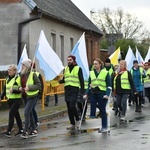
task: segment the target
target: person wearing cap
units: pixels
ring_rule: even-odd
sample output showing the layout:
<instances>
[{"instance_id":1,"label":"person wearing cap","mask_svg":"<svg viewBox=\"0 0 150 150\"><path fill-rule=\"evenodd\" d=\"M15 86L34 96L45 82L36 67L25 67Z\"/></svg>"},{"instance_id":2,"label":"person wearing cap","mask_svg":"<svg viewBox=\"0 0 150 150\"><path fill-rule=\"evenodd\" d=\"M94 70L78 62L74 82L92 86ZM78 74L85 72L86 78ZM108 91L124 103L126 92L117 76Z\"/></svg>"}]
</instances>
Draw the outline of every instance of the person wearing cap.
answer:
<instances>
[{"instance_id":1,"label":"person wearing cap","mask_svg":"<svg viewBox=\"0 0 150 150\"><path fill-rule=\"evenodd\" d=\"M17 135L22 134L23 132L22 121L20 115L19 110L21 103L21 94L19 90L18 89L19 85L20 87L20 82L19 78L17 74L17 69L15 65L13 64L9 66L8 71L8 76L6 78L6 84L3 89L3 91L1 95L1 99L3 99L5 95L6 96L9 107L9 118L7 131L2 134L5 135L5 136L10 138L11 136L11 132L14 125L14 118L16 119L16 123L17 123L19 129L18 133L14 134Z\"/></svg>"},{"instance_id":2,"label":"person wearing cap","mask_svg":"<svg viewBox=\"0 0 150 150\"><path fill-rule=\"evenodd\" d=\"M108 57L105 61L104 65L104 69L106 69L109 73L110 77L111 77L114 71L114 67L112 63L111 65L111 61Z\"/></svg>"},{"instance_id":3,"label":"person wearing cap","mask_svg":"<svg viewBox=\"0 0 150 150\"><path fill-rule=\"evenodd\" d=\"M73 55L69 55L67 58L68 66L65 67L63 79L58 82L60 83L64 83L65 93L65 99L67 107L69 119L70 121L70 126L66 128L68 129L66 130L73 130L76 128L74 127L79 128L79 117L76 106L77 102L78 95L79 91L79 87L82 95L84 94L84 82L83 75L81 67L78 66L76 62L76 57Z\"/></svg>"},{"instance_id":4,"label":"person wearing cap","mask_svg":"<svg viewBox=\"0 0 150 150\"><path fill-rule=\"evenodd\" d=\"M150 58L148 63L147 61L144 65L144 69L146 73L146 78L144 78L144 83L145 95L148 97L149 101L150 104Z\"/></svg>"},{"instance_id":5,"label":"person wearing cap","mask_svg":"<svg viewBox=\"0 0 150 150\"><path fill-rule=\"evenodd\" d=\"M121 60L119 64L119 69L117 74L114 78L113 84L113 88L116 95L117 105L117 106L119 113L120 120L122 121L126 120L126 116L127 104L127 99L130 92L132 86L133 92L134 93L136 93L136 91L132 77L131 73L127 70L127 65L125 60Z\"/></svg>"},{"instance_id":6,"label":"person wearing cap","mask_svg":"<svg viewBox=\"0 0 150 150\"><path fill-rule=\"evenodd\" d=\"M21 135L20 137L24 138L28 138L28 136L37 136L37 130L35 130L35 124L33 116L32 110L37 100L37 98L39 91L41 88L41 84L36 74L31 69L31 60L29 59L27 59L22 61L22 66L20 74L21 87L20 85L19 90L21 91L23 100L24 100L25 106L24 112L25 122L25 126L24 131ZM31 128L28 132L29 123Z\"/></svg>"},{"instance_id":7,"label":"person wearing cap","mask_svg":"<svg viewBox=\"0 0 150 150\"><path fill-rule=\"evenodd\" d=\"M133 66L130 71L132 76L133 80L136 90L137 94L136 92L136 95L134 95L135 104L136 104L135 112L140 112L142 111L141 108L143 97L143 80L146 76L144 69L141 67L139 67L138 62L139 61L135 60L133 62Z\"/></svg>"}]
</instances>

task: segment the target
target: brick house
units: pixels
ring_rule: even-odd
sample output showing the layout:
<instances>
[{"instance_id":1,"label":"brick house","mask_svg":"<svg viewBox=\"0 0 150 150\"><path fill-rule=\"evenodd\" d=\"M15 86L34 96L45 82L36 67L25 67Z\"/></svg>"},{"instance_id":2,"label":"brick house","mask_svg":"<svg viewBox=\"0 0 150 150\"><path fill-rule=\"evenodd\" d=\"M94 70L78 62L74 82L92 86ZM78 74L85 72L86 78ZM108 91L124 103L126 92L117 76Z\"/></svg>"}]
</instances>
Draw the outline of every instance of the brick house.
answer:
<instances>
[{"instance_id":1,"label":"brick house","mask_svg":"<svg viewBox=\"0 0 150 150\"><path fill-rule=\"evenodd\" d=\"M0 34L2 35L0 38L0 54L1 52L0 59L0 65L4 65L15 63L13 64L17 64L25 44L27 45L27 49L28 53L30 59L33 59L35 53L36 47L41 30L43 30L45 34L47 39L52 47L58 55L62 61L65 66L67 57L70 53L76 43L81 36L84 31L85 33L86 43L88 59L89 65L93 60L93 59L100 56L100 46L99 42L103 34L82 12L71 0L0 0Z\"/></svg>"}]
</instances>

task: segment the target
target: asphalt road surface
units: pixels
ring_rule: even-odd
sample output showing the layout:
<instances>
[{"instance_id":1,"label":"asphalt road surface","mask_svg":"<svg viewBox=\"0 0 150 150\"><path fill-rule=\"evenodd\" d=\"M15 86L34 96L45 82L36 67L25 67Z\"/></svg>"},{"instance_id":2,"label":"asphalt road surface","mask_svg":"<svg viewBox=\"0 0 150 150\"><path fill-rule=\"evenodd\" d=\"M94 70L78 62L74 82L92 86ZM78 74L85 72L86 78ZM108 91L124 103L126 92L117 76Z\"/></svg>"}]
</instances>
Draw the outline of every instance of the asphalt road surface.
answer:
<instances>
[{"instance_id":1,"label":"asphalt road surface","mask_svg":"<svg viewBox=\"0 0 150 150\"><path fill-rule=\"evenodd\" d=\"M14 150L18 149L33 150L142 150L140 149L149 150L150 148L150 107L148 103L142 109L142 113L135 112L134 106L128 107L127 114L127 122L120 122L119 117L114 116L114 111L110 110L110 134L106 133L98 133L98 129L101 127L101 122L100 118L96 119L88 119L89 109L87 113L87 117L86 121L82 124L80 132L76 130L72 131L65 130L69 123L67 114L56 119L51 121L42 122L38 128L38 137L31 137L27 139L22 139L19 137L12 136L11 138L7 138L0 134L0 149L5 150L9 149Z\"/></svg>"}]
</instances>

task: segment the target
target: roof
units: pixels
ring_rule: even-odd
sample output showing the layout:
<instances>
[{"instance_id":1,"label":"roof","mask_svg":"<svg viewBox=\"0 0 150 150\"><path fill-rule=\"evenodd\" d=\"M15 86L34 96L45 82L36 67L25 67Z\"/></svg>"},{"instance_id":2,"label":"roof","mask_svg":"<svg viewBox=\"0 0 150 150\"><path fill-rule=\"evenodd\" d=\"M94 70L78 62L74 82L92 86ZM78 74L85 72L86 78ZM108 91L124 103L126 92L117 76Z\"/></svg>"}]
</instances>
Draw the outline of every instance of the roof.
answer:
<instances>
[{"instance_id":1,"label":"roof","mask_svg":"<svg viewBox=\"0 0 150 150\"><path fill-rule=\"evenodd\" d=\"M101 35L103 35L102 31L100 31L96 25L85 15L84 14L71 0L34 0L34 1L37 5L43 12L43 14L45 14L53 18L75 26L82 29L95 32Z\"/></svg>"}]
</instances>

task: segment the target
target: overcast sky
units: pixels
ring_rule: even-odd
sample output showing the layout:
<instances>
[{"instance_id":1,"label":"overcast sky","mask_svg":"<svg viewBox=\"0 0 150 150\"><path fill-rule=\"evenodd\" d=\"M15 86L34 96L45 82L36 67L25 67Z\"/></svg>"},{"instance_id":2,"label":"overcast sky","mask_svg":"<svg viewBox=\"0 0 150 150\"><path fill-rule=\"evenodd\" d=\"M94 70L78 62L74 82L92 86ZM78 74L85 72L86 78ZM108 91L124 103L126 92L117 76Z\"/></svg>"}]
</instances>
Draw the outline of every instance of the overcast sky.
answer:
<instances>
[{"instance_id":1,"label":"overcast sky","mask_svg":"<svg viewBox=\"0 0 150 150\"><path fill-rule=\"evenodd\" d=\"M145 27L150 30L150 0L72 0L73 3L89 18L90 18L90 10L94 10L96 12L97 10L101 10L106 7L112 9L110 10L115 10L120 7L126 12L130 13L132 15L137 17L139 21L141 21L143 22Z\"/></svg>"}]
</instances>

